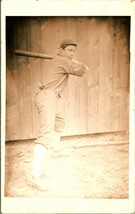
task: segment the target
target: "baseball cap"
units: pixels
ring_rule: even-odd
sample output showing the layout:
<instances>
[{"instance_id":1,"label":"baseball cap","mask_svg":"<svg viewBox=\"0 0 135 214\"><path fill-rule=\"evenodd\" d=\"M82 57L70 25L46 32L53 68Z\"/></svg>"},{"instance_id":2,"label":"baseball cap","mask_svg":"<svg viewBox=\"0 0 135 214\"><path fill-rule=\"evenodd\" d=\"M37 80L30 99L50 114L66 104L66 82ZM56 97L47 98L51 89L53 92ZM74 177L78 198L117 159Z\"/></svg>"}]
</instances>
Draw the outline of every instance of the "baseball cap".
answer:
<instances>
[{"instance_id":1,"label":"baseball cap","mask_svg":"<svg viewBox=\"0 0 135 214\"><path fill-rule=\"evenodd\" d=\"M72 45L77 46L77 45L73 40L69 39L65 39L61 42L60 47L60 48L64 48L69 45Z\"/></svg>"}]
</instances>

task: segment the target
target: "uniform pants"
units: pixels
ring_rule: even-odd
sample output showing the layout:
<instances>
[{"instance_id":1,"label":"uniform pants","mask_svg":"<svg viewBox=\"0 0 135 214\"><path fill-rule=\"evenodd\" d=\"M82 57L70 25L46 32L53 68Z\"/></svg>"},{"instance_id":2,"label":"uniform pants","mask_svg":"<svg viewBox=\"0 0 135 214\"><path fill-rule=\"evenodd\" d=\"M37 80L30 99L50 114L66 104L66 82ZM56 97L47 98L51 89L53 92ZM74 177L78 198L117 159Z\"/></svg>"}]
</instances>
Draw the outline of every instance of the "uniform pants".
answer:
<instances>
[{"instance_id":1,"label":"uniform pants","mask_svg":"<svg viewBox=\"0 0 135 214\"><path fill-rule=\"evenodd\" d=\"M44 89L42 90L41 90L36 94L35 101L36 106L38 111L39 119L39 133L37 138L35 141L35 143L44 145L47 149L52 147L54 142L54 131L59 132L65 131L64 130L65 123L64 116L64 115L61 103L62 103L62 98L58 97L55 92L49 89Z\"/></svg>"}]
</instances>

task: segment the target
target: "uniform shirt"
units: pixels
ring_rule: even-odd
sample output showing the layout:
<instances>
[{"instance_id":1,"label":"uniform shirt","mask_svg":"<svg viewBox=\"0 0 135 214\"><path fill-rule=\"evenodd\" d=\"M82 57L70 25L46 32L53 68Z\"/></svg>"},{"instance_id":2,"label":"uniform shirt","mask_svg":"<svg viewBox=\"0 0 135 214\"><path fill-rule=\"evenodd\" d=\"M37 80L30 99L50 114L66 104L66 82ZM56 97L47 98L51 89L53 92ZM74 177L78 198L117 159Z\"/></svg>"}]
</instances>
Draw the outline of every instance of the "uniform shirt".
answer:
<instances>
[{"instance_id":1,"label":"uniform shirt","mask_svg":"<svg viewBox=\"0 0 135 214\"><path fill-rule=\"evenodd\" d=\"M72 59L66 57L59 54L57 56L52 59L47 70L45 84L40 87L52 89L53 90L60 95L61 95L64 89L67 84L69 74L70 75L83 76L83 75L88 69L88 67L82 63L76 61Z\"/></svg>"}]
</instances>

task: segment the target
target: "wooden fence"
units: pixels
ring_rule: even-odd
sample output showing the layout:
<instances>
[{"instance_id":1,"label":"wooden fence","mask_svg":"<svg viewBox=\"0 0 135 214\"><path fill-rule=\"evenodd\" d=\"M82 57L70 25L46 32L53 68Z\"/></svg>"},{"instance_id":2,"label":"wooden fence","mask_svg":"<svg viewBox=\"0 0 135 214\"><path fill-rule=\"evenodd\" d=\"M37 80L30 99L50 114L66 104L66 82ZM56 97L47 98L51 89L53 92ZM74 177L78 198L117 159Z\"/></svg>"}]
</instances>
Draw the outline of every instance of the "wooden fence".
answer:
<instances>
[{"instance_id":1,"label":"wooden fence","mask_svg":"<svg viewBox=\"0 0 135 214\"><path fill-rule=\"evenodd\" d=\"M130 21L128 17L7 17L6 24L6 65L7 69L6 74L6 140L27 139L36 137L38 132L38 117L34 102L34 97L39 81L45 81L47 67L50 59L39 59L35 57L19 56L15 54L15 50L19 50L36 52L53 56L57 54L57 49L62 39L71 38L77 41L78 45L77 49L76 58L82 62L86 63L91 71L82 78L70 76L68 86L65 91L66 104L64 108L66 120L66 127L64 135L71 135L104 132L124 130L128 130L129 124L129 63L129 45Z\"/></svg>"}]
</instances>

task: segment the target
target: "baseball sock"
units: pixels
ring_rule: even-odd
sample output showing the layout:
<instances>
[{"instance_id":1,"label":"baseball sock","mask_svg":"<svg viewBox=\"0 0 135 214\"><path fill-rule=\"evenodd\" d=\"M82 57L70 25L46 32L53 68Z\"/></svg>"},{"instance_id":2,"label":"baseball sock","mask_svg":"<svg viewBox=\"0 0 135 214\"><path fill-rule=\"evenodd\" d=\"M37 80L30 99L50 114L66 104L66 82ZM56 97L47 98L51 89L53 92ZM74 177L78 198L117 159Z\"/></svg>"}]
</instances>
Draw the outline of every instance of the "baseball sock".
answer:
<instances>
[{"instance_id":1,"label":"baseball sock","mask_svg":"<svg viewBox=\"0 0 135 214\"><path fill-rule=\"evenodd\" d=\"M35 176L41 176L42 165L45 155L46 150L45 146L44 146L40 144L35 144L34 153L33 161L32 170L32 175Z\"/></svg>"}]
</instances>

